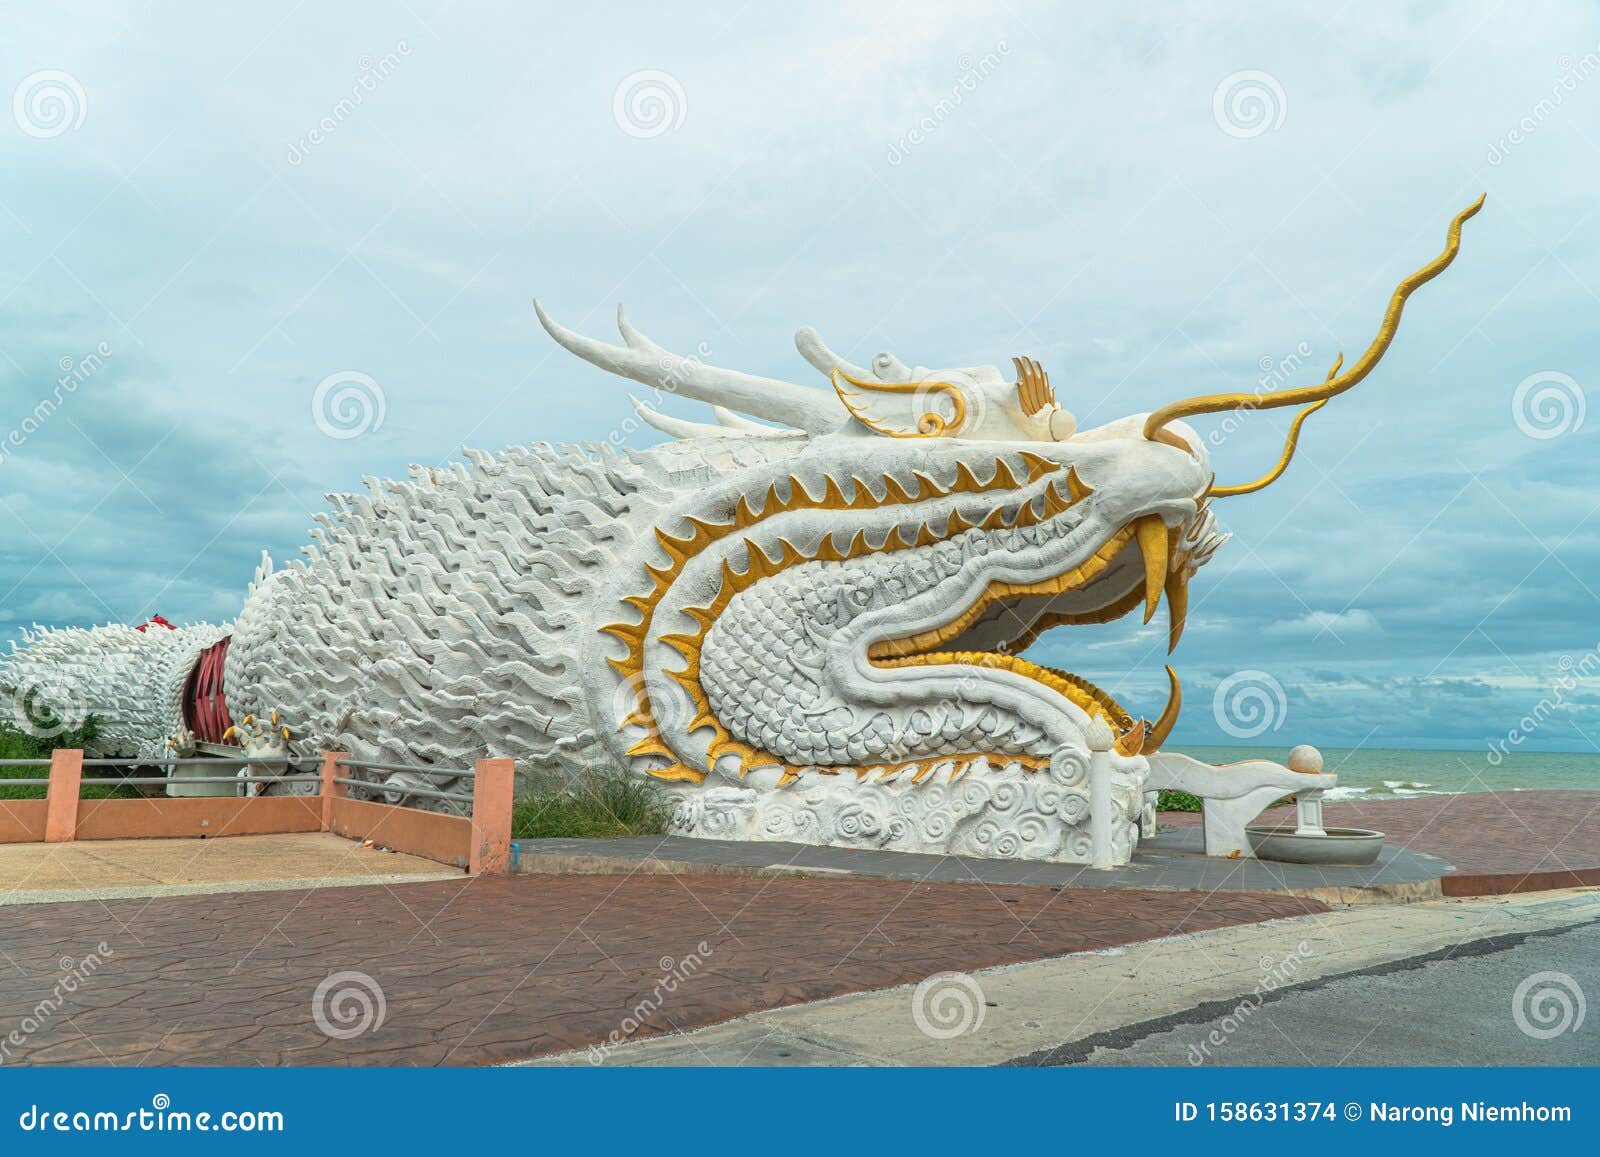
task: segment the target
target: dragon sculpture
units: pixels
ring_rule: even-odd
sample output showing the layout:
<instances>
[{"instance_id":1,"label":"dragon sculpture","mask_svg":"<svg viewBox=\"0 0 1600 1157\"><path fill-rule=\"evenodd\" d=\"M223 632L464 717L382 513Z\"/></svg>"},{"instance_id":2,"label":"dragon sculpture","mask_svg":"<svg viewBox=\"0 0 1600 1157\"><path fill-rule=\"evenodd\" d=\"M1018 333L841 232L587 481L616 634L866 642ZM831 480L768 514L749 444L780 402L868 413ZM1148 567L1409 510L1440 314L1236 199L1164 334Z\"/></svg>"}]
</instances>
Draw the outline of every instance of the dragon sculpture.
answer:
<instances>
[{"instance_id":1,"label":"dragon sculpture","mask_svg":"<svg viewBox=\"0 0 1600 1157\"><path fill-rule=\"evenodd\" d=\"M829 389L752 376L670 354L617 315L623 345L601 344L560 326L534 303L544 329L575 356L668 394L712 404L715 423L683 422L635 400L637 414L675 439L651 448L518 446L439 470L415 467L408 482L365 479L366 493L332 495L304 557L276 570L265 554L234 624L170 629L32 629L0 674L21 718L52 704L52 718L93 713L101 723L96 754L146 760L174 746L192 751L196 730L241 717L216 739L259 753L342 749L366 759L458 768L486 754L571 774L612 767L654 777L676 798L675 828L684 834L1071 861L1089 856L1088 732L1110 728L1116 859L1126 863L1136 844L1149 755L1167 739L1179 711L1179 680L1153 723L1088 680L1020 656L1044 630L1169 608L1171 648L1183 633L1189 580L1221 543L1210 501L1265 487L1287 467L1306 416L1368 376L1390 345L1409 294L1448 266L1481 199L1453 219L1443 253L1396 287L1376 338L1357 361L1304 388L1198 397L1081 431L1037 362L1016 357L1014 381L992 366L932 370L880 353L867 368L838 357L808 328L796 345ZM1204 441L1180 419L1208 413L1300 406L1275 469L1250 484L1217 485Z\"/></svg>"}]
</instances>

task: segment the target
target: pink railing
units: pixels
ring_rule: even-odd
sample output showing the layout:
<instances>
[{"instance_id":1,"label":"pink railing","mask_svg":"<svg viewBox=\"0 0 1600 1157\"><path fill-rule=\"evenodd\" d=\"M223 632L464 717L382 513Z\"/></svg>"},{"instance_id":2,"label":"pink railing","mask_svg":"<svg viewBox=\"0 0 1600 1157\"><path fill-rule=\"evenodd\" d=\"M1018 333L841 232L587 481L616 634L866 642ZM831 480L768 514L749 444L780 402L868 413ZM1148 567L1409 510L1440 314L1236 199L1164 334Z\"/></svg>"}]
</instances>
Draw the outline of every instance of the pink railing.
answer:
<instances>
[{"instance_id":1,"label":"pink railing","mask_svg":"<svg viewBox=\"0 0 1600 1157\"><path fill-rule=\"evenodd\" d=\"M107 839L209 837L325 831L355 839L371 839L390 848L464 868L469 874L502 874L509 871L514 775L512 759L479 759L472 770L448 772L453 777L471 777L470 818L351 797L352 785L381 791L384 787L354 778L350 773L367 765L341 752L323 753L318 795L160 797L132 799L81 799L82 785L128 782L120 778L84 778L85 755L81 749L56 749L48 762L49 778L0 780L0 785L46 787L45 799L0 800L0 843ZM281 782L292 777L216 777L215 782L238 778L244 783ZM414 788L407 794L465 800L467 796ZM46 761L7 761L8 765L46 765ZM208 781L190 777L188 784Z\"/></svg>"}]
</instances>

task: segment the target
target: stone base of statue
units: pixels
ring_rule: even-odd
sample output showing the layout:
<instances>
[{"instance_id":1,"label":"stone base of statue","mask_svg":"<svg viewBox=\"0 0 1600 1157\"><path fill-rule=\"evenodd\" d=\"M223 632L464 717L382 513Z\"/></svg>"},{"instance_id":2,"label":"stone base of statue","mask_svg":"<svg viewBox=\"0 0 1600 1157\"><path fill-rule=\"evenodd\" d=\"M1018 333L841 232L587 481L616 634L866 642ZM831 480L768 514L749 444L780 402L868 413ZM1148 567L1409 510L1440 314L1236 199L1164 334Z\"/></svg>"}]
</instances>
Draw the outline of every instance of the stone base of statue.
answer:
<instances>
[{"instance_id":1,"label":"stone base of statue","mask_svg":"<svg viewBox=\"0 0 1600 1157\"><path fill-rule=\"evenodd\" d=\"M1097 823L1105 829L1098 857L1106 867L1128 863L1136 845L1148 766L1142 758L1064 750L1045 768L1030 771L1020 763L936 764L915 783L911 770L883 779L885 768L835 774L808 772L781 786L763 783L754 771L742 781L712 780L682 792L670 826L674 834L718 840L782 841L825 846L1038 861L1095 864Z\"/></svg>"}]
</instances>

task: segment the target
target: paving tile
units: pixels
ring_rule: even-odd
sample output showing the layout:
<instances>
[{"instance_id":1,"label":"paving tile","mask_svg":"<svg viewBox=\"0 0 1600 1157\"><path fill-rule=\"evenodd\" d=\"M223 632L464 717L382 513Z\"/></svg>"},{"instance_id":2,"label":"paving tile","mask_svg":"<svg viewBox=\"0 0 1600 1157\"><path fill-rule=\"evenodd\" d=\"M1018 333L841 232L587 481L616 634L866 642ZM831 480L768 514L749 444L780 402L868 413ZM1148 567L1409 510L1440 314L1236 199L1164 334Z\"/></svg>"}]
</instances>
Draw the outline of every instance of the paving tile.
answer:
<instances>
[{"instance_id":1,"label":"paving tile","mask_svg":"<svg viewBox=\"0 0 1600 1157\"><path fill-rule=\"evenodd\" d=\"M704 1024L771 1007L914 981L946 969L974 969L1190 931L1324 910L1318 903L1281 894L1153 892L1014 886L999 900L991 885L884 880L642 876L559 876L408 884L401 903L383 886L13 906L0 921L0 1040L53 991L63 955L80 959L103 941L110 949L98 971L3 1059L5 1064L487 1064L603 1042L637 1012L639 1035ZM344 970L365 973L384 997L383 1023L345 1041L324 1035L313 1018L312 996L322 980ZM690 972L665 992L662 959Z\"/></svg>"}]
</instances>

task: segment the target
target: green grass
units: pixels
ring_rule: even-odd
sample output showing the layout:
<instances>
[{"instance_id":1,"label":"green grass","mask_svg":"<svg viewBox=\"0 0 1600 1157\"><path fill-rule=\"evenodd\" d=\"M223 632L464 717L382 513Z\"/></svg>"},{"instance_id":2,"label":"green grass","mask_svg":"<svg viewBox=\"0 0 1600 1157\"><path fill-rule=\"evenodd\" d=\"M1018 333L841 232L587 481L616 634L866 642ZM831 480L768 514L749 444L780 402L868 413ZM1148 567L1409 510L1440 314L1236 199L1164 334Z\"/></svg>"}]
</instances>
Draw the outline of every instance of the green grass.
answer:
<instances>
[{"instance_id":1,"label":"green grass","mask_svg":"<svg viewBox=\"0 0 1600 1157\"><path fill-rule=\"evenodd\" d=\"M1158 796L1157 811L1193 812L1197 813L1203 810L1201 798L1184 792L1161 790ZM1289 795L1271 805L1275 807L1294 803L1297 797Z\"/></svg>"},{"instance_id":2,"label":"green grass","mask_svg":"<svg viewBox=\"0 0 1600 1157\"><path fill-rule=\"evenodd\" d=\"M1202 802L1199 797L1185 792L1162 790L1158 794L1157 811L1202 812Z\"/></svg>"},{"instance_id":3,"label":"green grass","mask_svg":"<svg viewBox=\"0 0 1600 1157\"><path fill-rule=\"evenodd\" d=\"M82 748L99 735L98 721L91 715L81 726L47 737L32 735L7 722L0 722L0 759L49 759L55 748ZM45 787L23 787L6 785L4 780L48 778L48 766L30 767L0 767L0 799L43 799L47 793ZM112 787L91 785L81 788L81 798L94 799L115 797L127 793ZM104 769L94 769L94 773L102 773Z\"/></svg>"},{"instance_id":4,"label":"green grass","mask_svg":"<svg viewBox=\"0 0 1600 1157\"><path fill-rule=\"evenodd\" d=\"M513 810L512 835L522 839L557 838L613 838L664 833L673 807L654 783L634 774L592 772L572 782L552 776L537 779L532 792L518 802Z\"/></svg>"}]
</instances>

